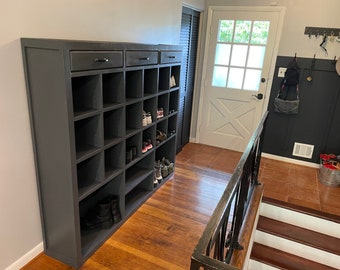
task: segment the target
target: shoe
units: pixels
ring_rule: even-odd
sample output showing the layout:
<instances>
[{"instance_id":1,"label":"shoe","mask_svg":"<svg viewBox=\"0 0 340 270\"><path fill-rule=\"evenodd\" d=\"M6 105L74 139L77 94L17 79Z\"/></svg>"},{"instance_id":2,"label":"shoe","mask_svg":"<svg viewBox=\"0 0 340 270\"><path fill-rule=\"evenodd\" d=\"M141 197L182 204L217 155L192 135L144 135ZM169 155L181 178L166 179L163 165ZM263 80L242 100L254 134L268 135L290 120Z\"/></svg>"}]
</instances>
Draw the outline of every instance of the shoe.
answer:
<instances>
[{"instance_id":1,"label":"shoe","mask_svg":"<svg viewBox=\"0 0 340 270\"><path fill-rule=\"evenodd\" d=\"M81 228L85 230L102 229L106 229L112 226L113 222L111 210L111 203L109 199L104 199L100 201L91 209L89 211L81 223Z\"/></svg>"},{"instance_id":2,"label":"shoe","mask_svg":"<svg viewBox=\"0 0 340 270\"><path fill-rule=\"evenodd\" d=\"M170 88L174 87L175 86L176 86L175 76L174 78L173 74L170 79Z\"/></svg>"},{"instance_id":3,"label":"shoe","mask_svg":"<svg viewBox=\"0 0 340 270\"><path fill-rule=\"evenodd\" d=\"M143 128L145 126L147 126L147 116L145 111L143 111L142 118L142 124Z\"/></svg>"},{"instance_id":4,"label":"shoe","mask_svg":"<svg viewBox=\"0 0 340 270\"><path fill-rule=\"evenodd\" d=\"M121 221L121 217L119 207L119 198L114 196L113 195L110 199L111 209L112 219L114 224L115 224Z\"/></svg>"},{"instance_id":5,"label":"shoe","mask_svg":"<svg viewBox=\"0 0 340 270\"><path fill-rule=\"evenodd\" d=\"M147 125L152 124L152 117L150 112L146 114L146 123Z\"/></svg>"},{"instance_id":6,"label":"shoe","mask_svg":"<svg viewBox=\"0 0 340 270\"><path fill-rule=\"evenodd\" d=\"M146 146L147 150L149 150L153 148L152 142L151 139L147 139L146 142L147 143Z\"/></svg>"},{"instance_id":7,"label":"shoe","mask_svg":"<svg viewBox=\"0 0 340 270\"><path fill-rule=\"evenodd\" d=\"M168 170L168 166L164 165L161 165L161 174L163 178L166 178L169 174Z\"/></svg>"},{"instance_id":8,"label":"shoe","mask_svg":"<svg viewBox=\"0 0 340 270\"><path fill-rule=\"evenodd\" d=\"M164 117L164 112L163 108L158 108L157 111L157 119L159 119L163 117Z\"/></svg>"},{"instance_id":9,"label":"shoe","mask_svg":"<svg viewBox=\"0 0 340 270\"><path fill-rule=\"evenodd\" d=\"M147 152L148 150L147 146L147 142L144 141L143 144L142 148L142 152L143 154Z\"/></svg>"},{"instance_id":10,"label":"shoe","mask_svg":"<svg viewBox=\"0 0 340 270\"><path fill-rule=\"evenodd\" d=\"M156 183L161 183L163 179L161 171L162 166L161 165L159 162L160 161L156 162L155 161L154 170L154 179L158 182ZM155 184L155 181L154 182Z\"/></svg>"},{"instance_id":11,"label":"shoe","mask_svg":"<svg viewBox=\"0 0 340 270\"><path fill-rule=\"evenodd\" d=\"M159 130L157 130L156 133L156 140L159 140L157 141L162 142L167 139L167 135L163 132Z\"/></svg>"}]
</instances>

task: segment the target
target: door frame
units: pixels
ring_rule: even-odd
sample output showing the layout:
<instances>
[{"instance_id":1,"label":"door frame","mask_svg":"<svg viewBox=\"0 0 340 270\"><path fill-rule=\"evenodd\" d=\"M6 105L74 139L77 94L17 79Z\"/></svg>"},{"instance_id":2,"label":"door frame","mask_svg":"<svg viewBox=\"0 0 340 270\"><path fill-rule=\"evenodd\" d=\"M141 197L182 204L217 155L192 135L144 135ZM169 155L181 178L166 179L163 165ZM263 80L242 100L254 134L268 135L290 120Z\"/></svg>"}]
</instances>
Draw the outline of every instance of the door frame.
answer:
<instances>
[{"instance_id":1,"label":"door frame","mask_svg":"<svg viewBox=\"0 0 340 270\"><path fill-rule=\"evenodd\" d=\"M264 102L262 112L262 116L267 109L274 73L276 60L278 55L278 52L283 25L286 7L279 7L253 6L249 6L245 7L241 6L209 6L207 14L207 21L205 35L204 47L202 71L202 75L200 83L200 89L199 93L200 97L204 97L205 92L207 84L209 83L207 79L207 68L208 58L209 44L211 36L212 18L213 12L218 11L233 11L264 12L274 12L278 13L278 28L275 37L274 47L272 52L268 78L266 90L264 94ZM200 131L202 127L201 123L202 119L202 115L204 110L203 105L203 98L199 98L198 107L198 113L196 129L196 142L199 143L201 142L200 137Z\"/></svg>"}]
</instances>

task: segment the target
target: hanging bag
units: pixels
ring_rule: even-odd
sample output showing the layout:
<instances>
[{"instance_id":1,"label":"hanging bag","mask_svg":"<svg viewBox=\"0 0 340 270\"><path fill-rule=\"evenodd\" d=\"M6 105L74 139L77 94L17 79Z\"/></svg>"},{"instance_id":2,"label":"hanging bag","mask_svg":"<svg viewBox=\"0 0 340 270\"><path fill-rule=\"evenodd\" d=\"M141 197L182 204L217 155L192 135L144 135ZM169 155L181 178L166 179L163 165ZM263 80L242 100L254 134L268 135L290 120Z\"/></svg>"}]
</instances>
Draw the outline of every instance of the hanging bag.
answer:
<instances>
[{"instance_id":1,"label":"hanging bag","mask_svg":"<svg viewBox=\"0 0 340 270\"><path fill-rule=\"evenodd\" d=\"M297 64L296 56L294 60L289 63L286 70L285 75L281 83L281 86L278 92L278 94L274 101L274 112L285 114L298 114L300 101L299 96L299 85L298 87L299 79L299 67Z\"/></svg>"}]
</instances>

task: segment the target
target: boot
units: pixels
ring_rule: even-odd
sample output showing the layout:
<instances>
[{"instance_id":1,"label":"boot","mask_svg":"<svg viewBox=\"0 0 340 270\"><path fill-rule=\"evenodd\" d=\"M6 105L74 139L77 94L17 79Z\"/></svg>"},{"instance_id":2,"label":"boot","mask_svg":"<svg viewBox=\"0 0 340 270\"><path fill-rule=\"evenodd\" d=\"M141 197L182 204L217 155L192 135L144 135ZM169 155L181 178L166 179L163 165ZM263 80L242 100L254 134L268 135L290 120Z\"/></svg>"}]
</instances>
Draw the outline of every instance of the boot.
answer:
<instances>
[{"instance_id":1,"label":"boot","mask_svg":"<svg viewBox=\"0 0 340 270\"><path fill-rule=\"evenodd\" d=\"M91 209L90 209L84 220L83 219L82 229L88 230L97 229L106 229L112 226L113 224L112 216L111 211L111 205L109 200L105 199L100 201Z\"/></svg>"},{"instance_id":2,"label":"boot","mask_svg":"<svg viewBox=\"0 0 340 270\"><path fill-rule=\"evenodd\" d=\"M119 207L119 199L117 197L113 196L110 201L111 203L111 209L112 219L114 224L119 223L117 222L121 221L121 217Z\"/></svg>"},{"instance_id":3,"label":"boot","mask_svg":"<svg viewBox=\"0 0 340 270\"><path fill-rule=\"evenodd\" d=\"M158 162L155 163L155 166L154 171L155 169L154 178L156 181L153 182L155 183L157 181L157 183L161 183L163 179L161 171L161 164Z\"/></svg>"}]
</instances>

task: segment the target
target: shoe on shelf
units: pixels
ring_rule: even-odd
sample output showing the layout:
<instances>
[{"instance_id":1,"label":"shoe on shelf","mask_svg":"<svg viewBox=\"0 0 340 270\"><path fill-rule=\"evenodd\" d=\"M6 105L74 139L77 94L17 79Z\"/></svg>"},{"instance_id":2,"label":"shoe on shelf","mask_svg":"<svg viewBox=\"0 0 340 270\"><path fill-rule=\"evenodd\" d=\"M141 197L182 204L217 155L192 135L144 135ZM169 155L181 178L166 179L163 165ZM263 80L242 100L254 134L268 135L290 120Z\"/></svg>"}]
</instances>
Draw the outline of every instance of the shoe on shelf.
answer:
<instances>
[{"instance_id":1,"label":"shoe on shelf","mask_svg":"<svg viewBox=\"0 0 340 270\"><path fill-rule=\"evenodd\" d=\"M146 123L147 125L152 124L152 117L150 112L149 111L146 115Z\"/></svg>"},{"instance_id":2,"label":"shoe on shelf","mask_svg":"<svg viewBox=\"0 0 340 270\"><path fill-rule=\"evenodd\" d=\"M143 109L142 120L142 124L143 128L145 126L147 126L147 115L145 111Z\"/></svg>"},{"instance_id":3,"label":"shoe on shelf","mask_svg":"<svg viewBox=\"0 0 340 270\"><path fill-rule=\"evenodd\" d=\"M158 108L157 111L157 119L163 118L164 116L164 112L163 108Z\"/></svg>"},{"instance_id":4,"label":"shoe on shelf","mask_svg":"<svg viewBox=\"0 0 340 270\"><path fill-rule=\"evenodd\" d=\"M159 130L157 130L156 133L156 140L159 140L157 141L162 142L167 139L167 135L163 132Z\"/></svg>"},{"instance_id":5,"label":"shoe on shelf","mask_svg":"<svg viewBox=\"0 0 340 270\"><path fill-rule=\"evenodd\" d=\"M168 166L164 165L161 165L161 173L163 178L166 178L169 174L168 170Z\"/></svg>"},{"instance_id":6,"label":"shoe on shelf","mask_svg":"<svg viewBox=\"0 0 340 270\"><path fill-rule=\"evenodd\" d=\"M146 141L147 145L146 143L147 150L149 150L153 148L152 142L151 139L147 139Z\"/></svg>"},{"instance_id":7,"label":"shoe on shelf","mask_svg":"<svg viewBox=\"0 0 340 270\"><path fill-rule=\"evenodd\" d=\"M111 204L110 200L106 199L102 199L104 200L99 201L94 207L89 210L85 217L81 222L81 227L83 230L104 229L110 228L113 224L113 220L111 210Z\"/></svg>"},{"instance_id":8,"label":"shoe on shelf","mask_svg":"<svg viewBox=\"0 0 340 270\"><path fill-rule=\"evenodd\" d=\"M161 171L162 167L162 166L159 161L157 162L155 162L154 169L154 179L158 182L156 183L161 183L163 179ZM155 184L155 181L154 182Z\"/></svg>"},{"instance_id":9,"label":"shoe on shelf","mask_svg":"<svg viewBox=\"0 0 340 270\"><path fill-rule=\"evenodd\" d=\"M170 79L170 84L169 82L170 88L177 86L176 85L175 76L174 78L173 74Z\"/></svg>"},{"instance_id":10,"label":"shoe on shelf","mask_svg":"<svg viewBox=\"0 0 340 270\"><path fill-rule=\"evenodd\" d=\"M142 150L142 152L143 154L147 152L148 150L147 146L147 142L143 141Z\"/></svg>"},{"instance_id":11,"label":"shoe on shelf","mask_svg":"<svg viewBox=\"0 0 340 270\"><path fill-rule=\"evenodd\" d=\"M117 222L121 221L121 216L119 208L119 198L115 196L111 196L113 197L110 197L111 209L112 219L114 224L119 223Z\"/></svg>"}]
</instances>

